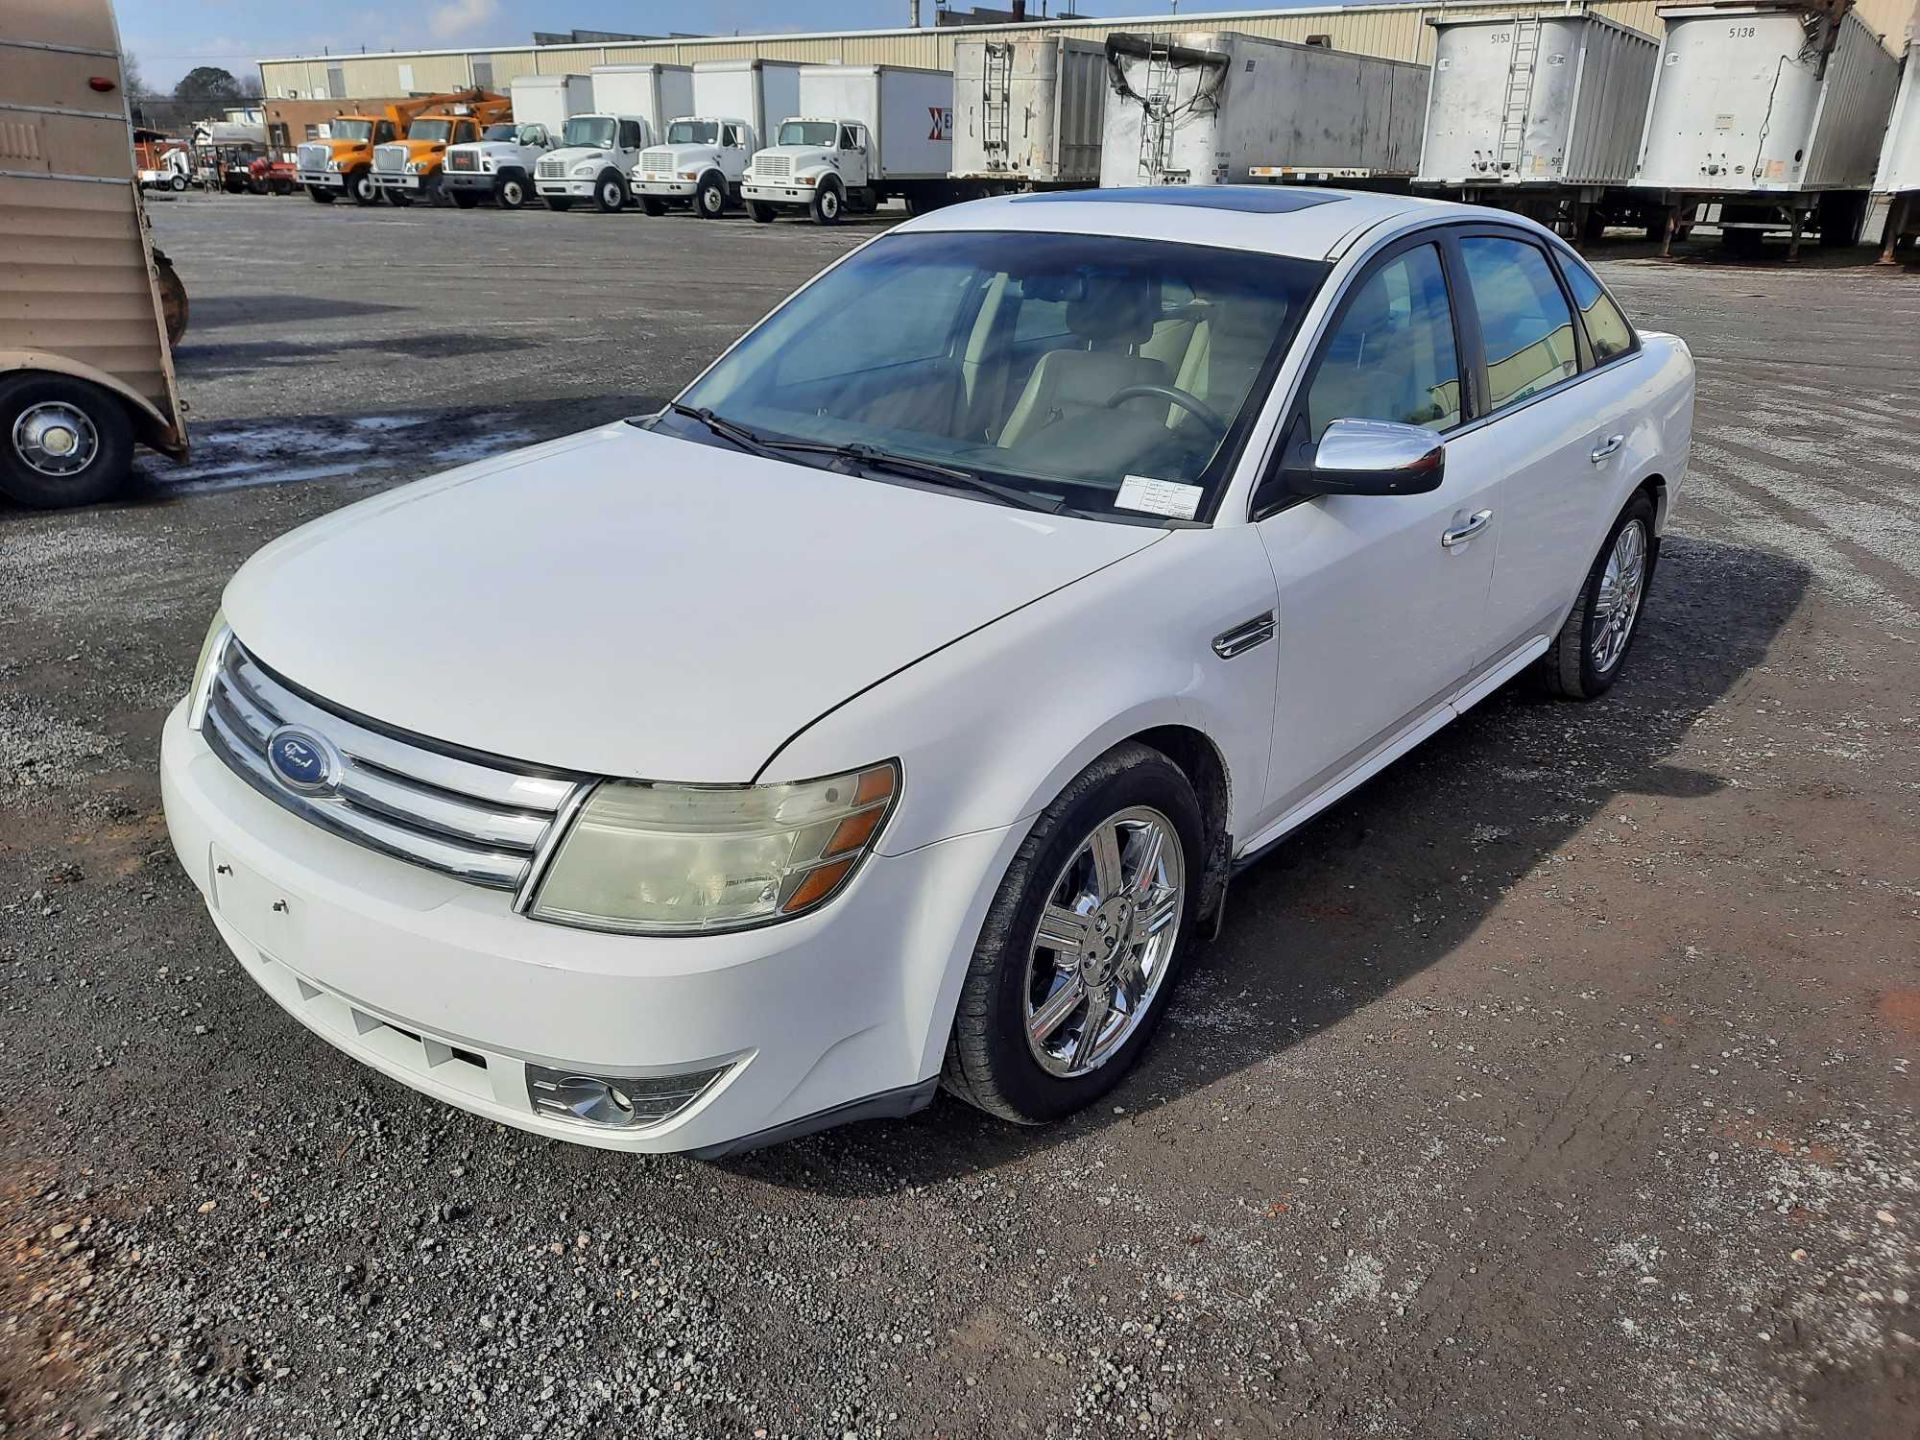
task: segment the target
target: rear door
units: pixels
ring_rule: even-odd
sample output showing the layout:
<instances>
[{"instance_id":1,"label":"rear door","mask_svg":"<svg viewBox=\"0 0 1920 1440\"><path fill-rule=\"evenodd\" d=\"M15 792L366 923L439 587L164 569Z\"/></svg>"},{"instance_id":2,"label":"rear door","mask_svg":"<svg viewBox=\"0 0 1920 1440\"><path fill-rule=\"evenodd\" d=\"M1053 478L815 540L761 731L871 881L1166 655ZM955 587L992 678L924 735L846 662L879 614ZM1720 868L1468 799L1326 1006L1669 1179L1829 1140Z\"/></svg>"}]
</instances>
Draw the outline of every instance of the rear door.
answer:
<instances>
[{"instance_id":1,"label":"rear door","mask_svg":"<svg viewBox=\"0 0 1920 1440\"><path fill-rule=\"evenodd\" d=\"M1587 307L1608 330L1604 356L1595 349L1550 245L1534 235L1502 227L1473 227L1458 242L1470 321L1478 339L1486 413L1460 442L1493 479L1495 563L1480 646L1484 668L1498 668L1509 656L1553 634L1580 587L1620 502L1620 478L1639 370L1632 335L1592 276L1584 275Z\"/></svg>"}]
</instances>

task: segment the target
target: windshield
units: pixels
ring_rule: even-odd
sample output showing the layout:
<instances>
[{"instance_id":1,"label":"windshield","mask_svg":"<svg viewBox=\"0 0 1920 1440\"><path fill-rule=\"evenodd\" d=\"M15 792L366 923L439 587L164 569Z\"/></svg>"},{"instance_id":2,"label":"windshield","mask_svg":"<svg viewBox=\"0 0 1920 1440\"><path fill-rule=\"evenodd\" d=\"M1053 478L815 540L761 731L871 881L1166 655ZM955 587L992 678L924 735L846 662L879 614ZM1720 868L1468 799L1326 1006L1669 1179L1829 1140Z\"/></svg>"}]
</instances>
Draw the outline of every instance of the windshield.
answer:
<instances>
[{"instance_id":1,"label":"windshield","mask_svg":"<svg viewBox=\"0 0 1920 1440\"><path fill-rule=\"evenodd\" d=\"M839 127L833 122L799 121L787 121L780 127L777 144L784 146L803 146L834 147Z\"/></svg>"},{"instance_id":2,"label":"windshield","mask_svg":"<svg viewBox=\"0 0 1920 1440\"><path fill-rule=\"evenodd\" d=\"M715 144L718 139L718 123L713 121L691 120L674 121L668 126L667 143L671 145L684 144Z\"/></svg>"},{"instance_id":3,"label":"windshield","mask_svg":"<svg viewBox=\"0 0 1920 1440\"><path fill-rule=\"evenodd\" d=\"M336 118L331 125L331 138L360 142L365 142L371 138L373 121L364 119L348 119Z\"/></svg>"},{"instance_id":4,"label":"windshield","mask_svg":"<svg viewBox=\"0 0 1920 1440\"><path fill-rule=\"evenodd\" d=\"M517 128L513 123L502 123L487 126L483 133L483 140L489 142L502 142L511 143L516 140Z\"/></svg>"},{"instance_id":5,"label":"windshield","mask_svg":"<svg viewBox=\"0 0 1920 1440\"><path fill-rule=\"evenodd\" d=\"M895 235L880 239L819 279L752 332L681 398L759 436L868 446L891 455L957 467L1093 515L1205 513L1239 449L1275 363L1327 268L1315 262L1184 244L1102 236L958 232ZM669 413L659 428L693 438L712 438L697 420ZM1167 482L1142 503L1149 481Z\"/></svg>"},{"instance_id":6,"label":"windshield","mask_svg":"<svg viewBox=\"0 0 1920 1440\"><path fill-rule=\"evenodd\" d=\"M446 119L421 119L413 122L407 133L410 140L433 143L444 142L450 137L452 122Z\"/></svg>"},{"instance_id":7,"label":"windshield","mask_svg":"<svg viewBox=\"0 0 1920 1440\"><path fill-rule=\"evenodd\" d=\"M563 144L568 147L613 148L616 131L616 122L612 117L590 116L577 116L567 120L563 134Z\"/></svg>"}]
</instances>

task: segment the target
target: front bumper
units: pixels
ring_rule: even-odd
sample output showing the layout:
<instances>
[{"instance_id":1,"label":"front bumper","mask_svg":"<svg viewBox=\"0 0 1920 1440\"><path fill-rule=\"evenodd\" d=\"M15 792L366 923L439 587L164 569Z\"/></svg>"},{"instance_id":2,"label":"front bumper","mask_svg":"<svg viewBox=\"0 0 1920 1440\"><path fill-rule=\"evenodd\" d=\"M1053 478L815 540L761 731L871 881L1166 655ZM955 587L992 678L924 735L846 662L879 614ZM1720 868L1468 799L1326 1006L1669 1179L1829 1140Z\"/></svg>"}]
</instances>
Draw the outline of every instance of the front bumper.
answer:
<instances>
[{"instance_id":1,"label":"front bumper","mask_svg":"<svg viewBox=\"0 0 1920 1440\"><path fill-rule=\"evenodd\" d=\"M493 193L497 183L497 172L489 171L478 172L443 170L441 179L444 187L453 190L472 190Z\"/></svg>"},{"instance_id":2,"label":"front bumper","mask_svg":"<svg viewBox=\"0 0 1920 1440\"><path fill-rule=\"evenodd\" d=\"M595 193L597 177L575 179L571 178L559 179L537 178L535 182L536 193L543 197L550 196L592 198Z\"/></svg>"},{"instance_id":3,"label":"front bumper","mask_svg":"<svg viewBox=\"0 0 1920 1440\"><path fill-rule=\"evenodd\" d=\"M425 178L417 174L394 174L382 172L375 172L373 177L378 188L411 191L418 191L423 188Z\"/></svg>"},{"instance_id":4,"label":"front bumper","mask_svg":"<svg viewBox=\"0 0 1920 1440\"><path fill-rule=\"evenodd\" d=\"M745 201L781 205L810 205L814 195L814 185L793 183L777 184L766 184L749 182L742 185L741 194Z\"/></svg>"},{"instance_id":5,"label":"front bumper","mask_svg":"<svg viewBox=\"0 0 1920 1440\"><path fill-rule=\"evenodd\" d=\"M301 185L340 189L345 187L346 178L342 173L335 171L326 171L316 172L303 170L298 173L298 181Z\"/></svg>"},{"instance_id":6,"label":"front bumper","mask_svg":"<svg viewBox=\"0 0 1920 1440\"><path fill-rule=\"evenodd\" d=\"M630 177L630 189L636 197L650 197L680 200L690 200L697 192L699 182L676 179L663 179Z\"/></svg>"},{"instance_id":7,"label":"front bumper","mask_svg":"<svg viewBox=\"0 0 1920 1440\"><path fill-rule=\"evenodd\" d=\"M181 862L205 897L217 929L248 974L298 1020L345 1053L413 1088L471 1112L549 1137L626 1151L719 1153L772 1132L797 1133L876 1100L930 1095L973 942L1022 827L969 834L895 856L871 855L847 890L815 914L726 936L625 937L536 922L512 913L509 898L363 849L283 810L242 782L186 724L184 703L165 722L161 787L170 835ZM537 1110L527 1092L527 1065L600 1076L660 1076L725 1065L727 1072L686 1109L656 1125L609 1129Z\"/></svg>"}]
</instances>

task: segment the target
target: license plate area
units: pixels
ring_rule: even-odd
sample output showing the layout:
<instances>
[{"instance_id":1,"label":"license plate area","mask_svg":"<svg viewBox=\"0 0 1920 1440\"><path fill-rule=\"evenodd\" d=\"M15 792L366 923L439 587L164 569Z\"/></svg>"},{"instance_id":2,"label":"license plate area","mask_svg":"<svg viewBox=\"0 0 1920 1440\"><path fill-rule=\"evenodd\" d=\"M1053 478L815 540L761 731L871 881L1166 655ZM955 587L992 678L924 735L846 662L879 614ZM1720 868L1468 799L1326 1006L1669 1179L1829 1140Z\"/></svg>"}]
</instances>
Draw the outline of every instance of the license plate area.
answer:
<instances>
[{"instance_id":1,"label":"license plate area","mask_svg":"<svg viewBox=\"0 0 1920 1440\"><path fill-rule=\"evenodd\" d=\"M220 916L260 951L296 967L300 962L298 941L301 912L299 900L240 862L217 845L212 850L213 901Z\"/></svg>"}]
</instances>

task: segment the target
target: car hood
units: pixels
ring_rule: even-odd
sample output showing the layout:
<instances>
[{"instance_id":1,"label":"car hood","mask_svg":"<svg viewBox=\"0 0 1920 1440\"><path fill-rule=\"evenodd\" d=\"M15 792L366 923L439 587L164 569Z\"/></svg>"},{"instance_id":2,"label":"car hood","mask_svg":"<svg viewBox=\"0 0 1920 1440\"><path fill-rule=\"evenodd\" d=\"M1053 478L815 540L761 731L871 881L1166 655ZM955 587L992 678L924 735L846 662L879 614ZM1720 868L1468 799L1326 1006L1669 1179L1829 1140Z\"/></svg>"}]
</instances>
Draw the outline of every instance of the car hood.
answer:
<instances>
[{"instance_id":1,"label":"car hood","mask_svg":"<svg viewBox=\"0 0 1920 1440\"><path fill-rule=\"evenodd\" d=\"M1164 530L1044 514L776 461L616 424L432 478L345 509L284 536L254 556L228 584L223 609L240 642L281 675L334 705L418 734L520 761L612 776L715 783L747 782L787 739L844 700L961 636L1163 538Z\"/></svg>"}]
</instances>

